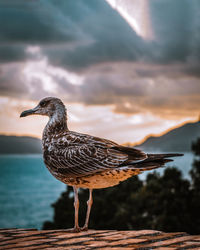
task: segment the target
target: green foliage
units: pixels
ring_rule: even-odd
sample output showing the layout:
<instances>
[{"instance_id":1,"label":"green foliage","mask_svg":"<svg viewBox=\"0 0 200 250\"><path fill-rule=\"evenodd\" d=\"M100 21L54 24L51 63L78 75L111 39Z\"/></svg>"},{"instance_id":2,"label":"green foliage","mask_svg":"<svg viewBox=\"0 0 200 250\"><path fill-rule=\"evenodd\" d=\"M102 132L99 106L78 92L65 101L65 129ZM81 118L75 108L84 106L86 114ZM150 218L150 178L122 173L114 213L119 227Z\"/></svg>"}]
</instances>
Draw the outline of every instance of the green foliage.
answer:
<instances>
[{"instance_id":1,"label":"green foliage","mask_svg":"<svg viewBox=\"0 0 200 250\"><path fill-rule=\"evenodd\" d=\"M165 231L185 231L192 234L200 233L200 217L199 213L200 209L200 159L195 159L192 169L190 172L192 180L190 184L189 180L183 179L181 172L175 168L166 168L162 176L155 172L148 174L146 181L142 181L136 176L124 182L117 186L111 188L99 190L94 190L94 202L91 213L90 224L90 228L101 229L116 229L120 230L135 229L153 229ZM74 220L73 191L71 187L68 187L66 193L65 191L53 206L55 212L53 222L44 222L44 229L68 228L73 227ZM88 190L80 190L79 194L80 204L80 212L79 216L80 224L83 226L86 212L86 202L88 198ZM200 156L200 138L191 146L196 156Z\"/></svg>"},{"instance_id":2,"label":"green foliage","mask_svg":"<svg viewBox=\"0 0 200 250\"><path fill-rule=\"evenodd\" d=\"M192 214L192 221L191 219L192 224L191 233L197 234L195 233L200 233L200 137L196 142L192 144L192 149L196 157L193 163L193 166L190 172L190 173L192 180L191 197L192 197L190 205Z\"/></svg>"}]
</instances>

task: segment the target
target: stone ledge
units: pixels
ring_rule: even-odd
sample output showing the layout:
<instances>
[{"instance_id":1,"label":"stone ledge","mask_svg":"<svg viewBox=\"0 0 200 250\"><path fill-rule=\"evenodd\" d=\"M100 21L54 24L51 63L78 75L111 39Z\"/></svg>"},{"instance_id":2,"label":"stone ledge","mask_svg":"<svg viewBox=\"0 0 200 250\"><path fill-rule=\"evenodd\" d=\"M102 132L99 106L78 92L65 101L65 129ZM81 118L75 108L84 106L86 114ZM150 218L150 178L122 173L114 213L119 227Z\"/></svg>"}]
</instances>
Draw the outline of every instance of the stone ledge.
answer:
<instances>
[{"instance_id":1,"label":"stone ledge","mask_svg":"<svg viewBox=\"0 0 200 250\"><path fill-rule=\"evenodd\" d=\"M166 233L158 231L150 230L128 231L102 230L90 230L87 232L73 233L69 233L64 230L47 230L25 229L0 229L0 249L25 249L29 250L36 249L53 249L57 250L68 249L104 249L102 250L110 249L114 250L121 249L135 249L139 250L156 249L162 250L189 249L200 249L200 236L189 235L183 232L175 233Z\"/></svg>"}]
</instances>

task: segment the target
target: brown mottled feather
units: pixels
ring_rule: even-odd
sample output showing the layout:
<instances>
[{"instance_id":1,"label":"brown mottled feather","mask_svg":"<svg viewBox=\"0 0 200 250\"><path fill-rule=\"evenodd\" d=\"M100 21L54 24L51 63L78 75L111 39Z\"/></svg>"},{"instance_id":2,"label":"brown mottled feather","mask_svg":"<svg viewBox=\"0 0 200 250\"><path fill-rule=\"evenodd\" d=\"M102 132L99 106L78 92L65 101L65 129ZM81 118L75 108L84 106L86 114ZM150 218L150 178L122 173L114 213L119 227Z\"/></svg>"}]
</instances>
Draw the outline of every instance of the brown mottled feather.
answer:
<instances>
[{"instance_id":1,"label":"brown mottled feather","mask_svg":"<svg viewBox=\"0 0 200 250\"><path fill-rule=\"evenodd\" d=\"M108 140L92 136L71 131L66 131L54 136L55 135L48 136L48 142L47 146L44 146L44 156L45 162L54 172L56 171L58 175L62 175L68 178L74 178L92 175L96 173L103 173L109 170L118 169L125 166L134 169L139 169L140 172L160 167L170 160L163 159L169 156L164 154L160 155L147 154L137 149L122 146ZM176 155L170 154L170 157Z\"/></svg>"}]
</instances>

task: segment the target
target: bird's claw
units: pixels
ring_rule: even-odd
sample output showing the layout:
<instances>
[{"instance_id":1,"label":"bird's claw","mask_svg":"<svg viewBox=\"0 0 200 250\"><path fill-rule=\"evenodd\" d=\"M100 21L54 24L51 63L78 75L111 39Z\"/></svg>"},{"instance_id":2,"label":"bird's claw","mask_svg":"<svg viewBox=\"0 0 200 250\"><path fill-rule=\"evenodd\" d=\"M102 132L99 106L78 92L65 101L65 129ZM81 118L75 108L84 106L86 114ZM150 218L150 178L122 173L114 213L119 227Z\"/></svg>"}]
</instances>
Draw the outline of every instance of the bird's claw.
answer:
<instances>
[{"instance_id":1,"label":"bird's claw","mask_svg":"<svg viewBox=\"0 0 200 250\"><path fill-rule=\"evenodd\" d=\"M88 231L88 227L85 226L81 228L81 231Z\"/></svg>"},{"instance_id":2,"label":"bird's claw","mask_svg":"<svg viewBox=\"0 0 200 250\"><path fill-rule=\"evenodd\" d=\"M67 229L66 232L71 233L77 233L82 231L80 227L75 227L73 228Z\"/></svg>"}]
</instances>

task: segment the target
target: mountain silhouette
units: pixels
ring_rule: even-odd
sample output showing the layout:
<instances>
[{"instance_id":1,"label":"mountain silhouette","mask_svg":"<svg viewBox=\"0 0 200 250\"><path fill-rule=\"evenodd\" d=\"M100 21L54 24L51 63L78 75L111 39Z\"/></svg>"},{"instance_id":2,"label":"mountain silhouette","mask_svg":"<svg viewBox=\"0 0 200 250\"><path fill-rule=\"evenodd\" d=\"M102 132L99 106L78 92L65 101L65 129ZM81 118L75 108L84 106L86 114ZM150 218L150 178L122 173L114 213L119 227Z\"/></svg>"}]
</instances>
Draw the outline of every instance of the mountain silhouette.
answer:
<instances>
[{"instance_id":1,"label":"mountain silhouette","mask_svg":"<svg viewBox=\"0 0 200 250\"><path fill-rule=\"evenodd\" d=\"M200 138L200 121L197 122L184 124L183 126L174 129L170 131L159 137L153 136L148 137L143 143L134 146L136 147L143 150L147 152L155 151L164 152L191 152L191 145L199 136Z\"/></svg>"},{"instance_id":2,"label":"mountain silhouette","mask_svg":"<svg viewBox=\"0 0 200 250\"><path fill-rule=\"evenodd\" d=\"M26 136L12 136L0 135L0 154L38 154L42 153L41 148L42 150L41 140L37 138Z\"/></svg>"}]
</instances>

